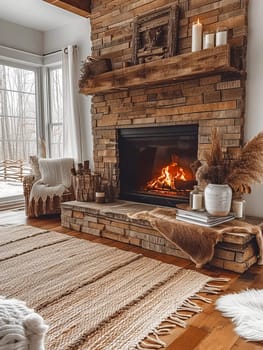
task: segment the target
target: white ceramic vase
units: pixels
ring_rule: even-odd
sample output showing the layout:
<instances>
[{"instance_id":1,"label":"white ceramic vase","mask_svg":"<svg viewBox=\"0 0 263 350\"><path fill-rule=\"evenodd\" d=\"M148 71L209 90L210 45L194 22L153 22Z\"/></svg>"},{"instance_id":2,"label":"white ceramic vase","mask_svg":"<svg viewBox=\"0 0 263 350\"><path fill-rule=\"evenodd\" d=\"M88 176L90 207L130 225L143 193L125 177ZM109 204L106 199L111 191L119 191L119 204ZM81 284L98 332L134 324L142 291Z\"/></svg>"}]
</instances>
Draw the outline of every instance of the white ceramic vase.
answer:
<instances>
[{"instance_id":1,"label":"white ceramic vase","mask_svg":"<svg viewBox=\"0 0 263 350\"><path fill-rule=\"evenodd\" d=\"M232 196L232 190L230 186L226 184L208 184L205 189L204 194L205 204L205 208L208 213L214 216L225 216L229 214L231 206Z\"/></svg>"}]
</instances>

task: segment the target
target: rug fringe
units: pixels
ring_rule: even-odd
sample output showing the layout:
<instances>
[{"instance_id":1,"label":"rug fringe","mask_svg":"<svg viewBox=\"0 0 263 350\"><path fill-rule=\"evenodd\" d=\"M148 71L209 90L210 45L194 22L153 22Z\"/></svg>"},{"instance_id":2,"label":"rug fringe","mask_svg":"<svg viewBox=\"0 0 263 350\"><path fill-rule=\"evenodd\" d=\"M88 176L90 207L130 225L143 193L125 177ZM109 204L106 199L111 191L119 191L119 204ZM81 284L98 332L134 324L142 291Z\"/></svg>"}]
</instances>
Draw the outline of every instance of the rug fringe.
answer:
<instances>
[{"instance_id":1,"label":"rug fringe","mask_svg":"<svg viewBox=\"0 0 263 350\"><path fill-rule=\"evenodd\" d=\"M230 279L226 278L212 278L209 282L205 284L205 285L200 291L201 293L218 294L224 290L224 286L222 285L211 284L210 282L223 282L225 283L230 281Z\"/></svg>"},{"instance_id":2,"label":"rug fringe","mask_svg":"<svg viewBox=\"0 0 263 350\"><path fill-rule=\"evenodd\" d=\"M198 314L204 310L192 300L199 300L208 304L212 303L212 300L199 294L200 293L214 294L218 294L224 290L224 287L221 285L211 284L211 282L228 282L231 280L228 278L211 278L204 286L199 292L188 298L178 307L176 312L171 315L164 321L166 324L158 326L157 328L152 331L151 335L148 335L144 340L137 344L136 349L141 350L152 350L159 349L167 347L167 344L158 337L161 336L171 334L171 330L178 326L184 328L188 327L186 321L191 318L194 314ZM180 311L186 311L190 313L184 313Z\"/></svg>"},{"instance_id":3,"label":"rug fringe","mask_svg":"<svg viewBox=\"0 0 263 350\"><path fill-rule=\"evenodd\" d=\"M194 300L198 300L202 301L206 303L212 303L212 299L201 296L201 295L196 294L191 298Z\"/></svg>"},{"instance_id":4,"label":"rug fringe","mask_svg":"<svg viewBox=\"0 0 263 350\"><path fill-rule=\"evenodd\" d=\"M210 280L211 281L224 282L228 282L232 279L226 278L222 278L224 277L219 278L221 277L215 278L215 277Z\"/></svg>"},{"instance_id":5,"label":"rug fringe","mask_svg":"<svg viewBox=\"0 0 263 350\"><path fill-rule=\"evenodd\" d=\"M141 343L137 345L138 350L145 350L145 349L149 350L160 349L164 347L166 347L166 343L159 338L158 334L154 331L150 337L150 335L145 338Z\"/></svg>"},{"instance_id":6,"label":"rug fringe","mask_svg":"<svg viewBox=\"0 0 263 350\"><path fill-rule=\"evenodd\" d=\"M186 320L190 318L192 315L193 314L189 314L179 313L177 311L175 312L171 315L175 315L182 320Z\"/></svg>"},{"instance_id":7,"label":"rug fringe","mask_svg":"<svg viewBox=\"0 0 263 350\"><path fill-rule=\"evenodd\" d=\"M196 313L198 313L202 312L202 308L195 303L190 300L191 299L186 299L183 303L177 310L180 311L188 311Z\"/></svg>"}]
</instances>

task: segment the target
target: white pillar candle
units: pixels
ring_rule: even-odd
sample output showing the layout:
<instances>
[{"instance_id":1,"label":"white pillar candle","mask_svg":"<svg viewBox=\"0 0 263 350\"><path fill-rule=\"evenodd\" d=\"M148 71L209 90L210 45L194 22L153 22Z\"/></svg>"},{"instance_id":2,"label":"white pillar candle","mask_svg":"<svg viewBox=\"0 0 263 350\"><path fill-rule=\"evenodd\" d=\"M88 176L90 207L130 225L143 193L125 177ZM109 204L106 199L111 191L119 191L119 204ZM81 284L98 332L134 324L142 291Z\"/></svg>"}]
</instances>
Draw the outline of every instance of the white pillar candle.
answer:
<instances>
[{"instance_id":1,"label":"white pillar candle","mask_svg":"<svg viewBox=\"0 0 263 350\"><path fill-rule=\"evenodd\" d=\"M214 33L204 33L203 42L203 49L213 48L214 46Z\"/></svg>"},{"instance_id":2,"label":"white pillar candle","mask_svg":"<svg viewBox=\"0 0 263 350\"><path fill-rule=\"evenodd\" d=\"M218 29L216 35L216 46L226 45L227 43L227 29Z\"/></svg>"},{"instance_id":3,"label":"white pillar candle","mask_svg":"<svg viewBox=\"0 0 263 350\"><path fill-rule=\"evenodd\" d=\"M192 52L198 51L201 50L202 46L202 25L199 21L199 18L197 22L198 23L193 23L192 28Z\"/></svg>"},{"instance_id":4,"label":"white pillar candle","mask_svg":"<svg viewBox=\"0 0 263 350\"><path fill-rule=\"evenodd\" d=\"M232 210L234 213L237 219L238 218L243 218L245 213L244 214L245 208L245 201L241 199L242 200L238 199L237 200L233 200L232 203Z\"/></svg>"},{"instance_id":5,"label":"white pillar candle","mask_svg":"<svg viewBox=\"0 0 263 350\"><path fill-rule=\"evenodd\" d=\"M192 210L199 210L203 209L203 195L198 193L197 194L193 194L193 199Z\"/></svg>"}]
</instances>

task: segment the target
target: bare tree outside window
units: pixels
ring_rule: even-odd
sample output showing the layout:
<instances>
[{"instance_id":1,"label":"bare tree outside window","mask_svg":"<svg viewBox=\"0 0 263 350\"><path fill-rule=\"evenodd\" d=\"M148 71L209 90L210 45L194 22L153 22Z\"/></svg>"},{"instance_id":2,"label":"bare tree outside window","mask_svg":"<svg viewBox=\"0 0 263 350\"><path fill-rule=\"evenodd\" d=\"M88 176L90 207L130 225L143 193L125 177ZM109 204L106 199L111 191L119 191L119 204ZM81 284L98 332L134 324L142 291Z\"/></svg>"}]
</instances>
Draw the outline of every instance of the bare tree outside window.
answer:
<instances>
[{"instance_id":1,"label":"bare tree outside window","mask_svg":"<svg viewBox=\"0 0 263 350\"><path fill-rule=\"evenodd\" d=\"M36 75L34 71L0 64L0 160L4 160L8 159L13 160L22 160L27 161L30 155L37 153L36 106Z\"/></svg>"}]
</instances>

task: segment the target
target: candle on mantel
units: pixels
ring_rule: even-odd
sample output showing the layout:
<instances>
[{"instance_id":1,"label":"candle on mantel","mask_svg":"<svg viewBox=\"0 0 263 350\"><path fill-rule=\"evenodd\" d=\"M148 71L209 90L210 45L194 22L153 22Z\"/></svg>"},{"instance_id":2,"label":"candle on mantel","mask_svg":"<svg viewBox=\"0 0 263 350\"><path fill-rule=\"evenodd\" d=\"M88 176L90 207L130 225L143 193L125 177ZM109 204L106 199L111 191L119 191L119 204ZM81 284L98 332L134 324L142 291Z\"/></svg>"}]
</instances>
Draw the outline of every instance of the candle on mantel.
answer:
<instances>
[{"instance_id":1,"label":"candle on mantel","mask_svg":"<svg viewBox=\"0 0 263 350\"><path fill-rule=\"evenodd\" d=\"M202 25L199 21L199 17L198 20L198 21L192 25L192 52L198 51L201 50L202 46Z\"/></svg>"},{"instance_id":2,"label":"candle on mantel","mask_svg":"<svg viewBox=\"0 0 263 350\"><path fill-rule=\"evenodd\" d=\"M228 31L227 28L218 28L216 34L216 46L226 45L227 43L227 35Z\"/></svg>"},{"instance_id":3,"label":"candle on mantel","mask_svg":"<svg viewBox=\"0 0 263 350\"><path fill-rule=\"evenodd\" d=\"M213 32L209 33L211 32L206 32L205 34L204 32L203 41L203 49L213 48L214 46L214 34Z\"/></svg>"}]
</instances>

